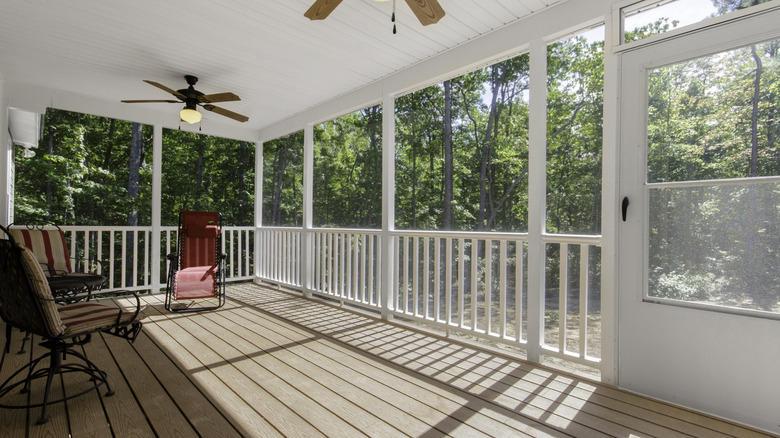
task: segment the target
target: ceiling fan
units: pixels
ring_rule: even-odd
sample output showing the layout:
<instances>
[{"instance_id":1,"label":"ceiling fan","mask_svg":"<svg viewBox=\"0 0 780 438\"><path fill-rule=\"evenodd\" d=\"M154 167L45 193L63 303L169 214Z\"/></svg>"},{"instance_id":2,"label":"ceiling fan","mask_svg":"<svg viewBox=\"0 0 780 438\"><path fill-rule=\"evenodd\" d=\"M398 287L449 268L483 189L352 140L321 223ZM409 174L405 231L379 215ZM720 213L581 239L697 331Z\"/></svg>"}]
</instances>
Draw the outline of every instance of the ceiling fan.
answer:
<instances>
[{"instance_id":1,"label":"ceiling fan","mask_svg":"<svg viewBox=\"0 0 780 438\"><path fill-rule=\"evenodd\" d=\"M214 94L206 94L194 89L194 85L199 81L197 77L190 75L185 75L185 79L189 86L188 88L178 90L174 90L154 81L146 80L143 81L174 95L178 100L122 100L123 103L184 103L185 107L181 110L180 114L181 120L191 124L197 123L202 119L202 114L197 111L198 104L204 109L232 119L240 122L244 122L248 121L248 117L211 104L211 103L238 101L240 100L239 96L231 92L218 93Z\"/></svg>"},{"instance_id":2,"label":"ceiling fan","mask_svg":"<svg viewBox=\"0 0 780 438\"><path fill-rule=\"evenodd\" d=\"M406 2L423 26L437 23L445 14L444 10L440 5L437 0L406 0ZM314 4L303 14L311 20L321 20L326 18L343 0L316 0ZM388 1L386 0L376 0L379 1ZM395 17L393 13L393 22Z\"/></svg>"}]
</instances>

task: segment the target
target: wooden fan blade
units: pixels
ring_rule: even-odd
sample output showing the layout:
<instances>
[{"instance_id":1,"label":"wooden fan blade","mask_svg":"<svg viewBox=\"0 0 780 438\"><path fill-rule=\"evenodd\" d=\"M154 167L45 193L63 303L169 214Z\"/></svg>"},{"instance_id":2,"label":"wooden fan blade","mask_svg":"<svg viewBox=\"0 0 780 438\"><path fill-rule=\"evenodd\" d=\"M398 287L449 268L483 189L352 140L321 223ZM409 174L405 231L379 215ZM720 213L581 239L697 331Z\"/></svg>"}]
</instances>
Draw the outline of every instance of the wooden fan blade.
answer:
<instances>
[{"instance_id":1,"label":"wooden fan blade","mask_svg":"<svg viewBox=\"0 0 780 438\"><path fill-rule=\"evenodd\" d=\"M169 93L182 100L182 101L186 100L186 96L183 95L177 91L156 82L148 80L143 81L147 83L163 90Z\"/></svg>"},{"instance_id":2,"label":"wooden fan blade","mask_svg":"<svg viewBox=\"0 0 780 438\"><path fill-rule=\"evenodd\" d=\"M219 93L206 95L202 95L198 96L198 102L203 103L230 102L231 101L240 101L241 99L235 94L231 92L226 92L224 93Z\"/></svg>"},{"instance_id":3,"label":"wooden fan blade","mask_svg":"<svg viewBox=\"0 0 780 438\"><path fill-rule=\"evenodd\" d=\"M217 106L206 104L208 105L202 105L203 108L209 111L222 115L240 122L245 122L250 119L246 116L242 115Z\"/></svg>"},{"instance_id":4,"label":"wooden fan blade","mask_svg":"<svg viewBox=\"0 0 780 438\"><path fill-rule=\"evenodd\" d=\"M423 26L437 23L441 18L445 16L445 12L438 2L437 0L406 0L406 2L414 13Z\"/></svg>"},{"instance_id":5,"label":"wooden fan blade","mask_svg":"<svg viewBox=\"0 0 780 438\"><path fill-rule=\"evenodd\" d=\"M180 103L180 101L174 100L123 100L120 102L127 103Z\"/></svg>"},{"instance_id":6,"label":"wooden fan blade","mask_svg":"<svg viewBox=\"0 0 780 438\"><path fill-rule=\"evenodd\" d=\"M304 13L304 16L312 20L323 20L340 4L342 0L316 0L314 4Z\"/></svg>"}]
</instances>

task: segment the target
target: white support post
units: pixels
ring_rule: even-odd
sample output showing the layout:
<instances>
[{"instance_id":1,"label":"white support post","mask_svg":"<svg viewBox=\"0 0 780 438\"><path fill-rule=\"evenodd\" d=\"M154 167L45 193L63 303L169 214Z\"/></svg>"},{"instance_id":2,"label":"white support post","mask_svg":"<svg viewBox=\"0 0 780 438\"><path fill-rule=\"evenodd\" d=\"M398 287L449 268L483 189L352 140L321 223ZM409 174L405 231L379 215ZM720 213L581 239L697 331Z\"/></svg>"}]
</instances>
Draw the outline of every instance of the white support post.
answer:
<instances>
[{"instance_id":1,"label":"white support post","mask_svg":"<svg viewBox=\"0 0 780 438\"><path fill-rule=\"evenodd\" d=\"M602 194L601 305L601 382L618 386L617 342L618 338L617 319L617 310L618 234L618 205L619 201L618 180L620 157L618 144L620 120L619 102L620 96L620 56L614 52L614 47L619 43L621 22L619 7L612 6L606 15L605 30L604 61L603 120L602 179Z\"/></svg>"},{"instance_id":2,"label":"white support post","mask_svg":"<svg viewBox=\"0 0 780 438\"><path fill-rule=\"evenodd\" d=\"M263 152L263 142L259 141L255 143L255 186L254 191L255 195L254 206L254 220L255 224L254 241L254 276L255 282L260 282L261 266L264 266L265 262L262 258L268 253L264 249L261 253L261 239L262 219L263 209L262 211L263 197L263 163L264 159Z\"/></svg>"},{"instance_id":3,"label":"white support post","mask_svg":"<svg viewBox=\"0 0 780 438\"><path fill-rule=\"evenodd\" d=\"M381 277L380 298L381 317L386 320L391 319L390 311L393 307L394 297L394 239L391 232L394 231L395 215L395 122L394 114L395 110L394 95L385 95L382 102L383 125L382 166L382 221L380 261L381 265Z\"/></svg>"},{"instance_id":4,"label":"white support post","mask_svg":"<svg viewBox=\"0 0 780 438\"><path fill-rule=\"evenodd\" d=\"M14 174L13 169L14 164L13 155L13 148L9 133L8 106L4 91L4 83L0 80L0 185L0 223L7 226L12 220L12 205L11 200L13 195L12 191Z\"/></svg>"},{"instance_id":5,"label":"white support post","mask_svg":"<svg viewBox=\"0 0 780 438\"><path fill-rule=\"evenodd\" d=\"M314 151L314 124L307 124L304 130L303 179L303 194L301 242L301 286L305 297L310 298L312 295L312 282L313 242L312 238L313 234L311 230L313 225L313 173Z\"/></svg>"},{"instance_id":6,"label":"white support post","mask_svg":"<svg viewBox=\"0 0 780 438\"><path fill-rule=\"evenodd\" d=\"M162 153L163 133L161 125L153 125L153 132L152 195L151 227L152 227L151 251L152 255L151 278L150 288L152 294L160 292L161 273L160 268L161 262L160 257L164 257L161 253L161 241L162 237L161 228L161 187Z\"/></svg>"},{"instance_id":7,"label":"white support post","mask_svg":"<svg viewBox=\"0 0 780 438\"><path fill-rule=\"evenodd\" d=\"M542 359L541 350L544 339L544 289L545 267L545 244L542 238L545 230L546 216L546 125L547 46L545 41L538 39L532 42L530 48L529 143L529 197L528 216L529 220L528 239L528 252L527 353L528 360L540 364Z\"/></svg>"}]
</instances>

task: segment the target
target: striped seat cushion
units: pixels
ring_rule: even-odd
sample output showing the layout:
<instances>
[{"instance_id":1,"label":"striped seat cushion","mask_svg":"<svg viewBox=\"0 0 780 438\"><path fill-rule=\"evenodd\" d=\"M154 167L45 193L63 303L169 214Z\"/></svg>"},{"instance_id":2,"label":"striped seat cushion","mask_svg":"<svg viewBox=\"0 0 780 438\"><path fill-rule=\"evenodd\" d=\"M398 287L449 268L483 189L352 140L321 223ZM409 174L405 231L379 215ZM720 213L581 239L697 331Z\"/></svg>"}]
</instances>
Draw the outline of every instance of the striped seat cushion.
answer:
<instances>
[{"instance_id":1,"label":"striped seat cushion","mask_svg":"<svg viewBox=\"0 0 780 438\"><path fill-rule=\"evenodd\" d=\"M97 301L88 301L61 306L57 308L60 317L65 326L65 335L94 331L114 326L117 322L117 317L121 311L120 324L126 324L133 321L134 311L126 311L116 306L110 300L107 304ZM142 314L142 313L139 313L139 320Z\"/></svg>"},{"instance_id":2,"label":"striped seat cushion","mask_svg":"<svg viewBox=\"0 0 780 438\"><path fill-rule=\"evenodd\" d=\"M48 276L71 273L72 269L68 250L64 234L59 228L35 228L31 229L27 228L13 228L9 230L14 239L19 243L30 249L39 263L46 264L49 268Z\"/></svg>"},{"instance_id":3,"label":"striped seat cushion","mask_svg":"<svg viewBox=\"0 0 780 438\"><path fill-rule=\"evenodd\" d=\"M30 291L37 302L46 332L40 332L43 327L37 329L39 335L52 337L56 337L60 335L65 331L65 327L59 316L53 297L46 278L40 265L31 251L23 245L17 244L21 251L21 264L29 281ZM35 321L28 321L28 323L35 324Z\"/></svg>"}]
</instances>

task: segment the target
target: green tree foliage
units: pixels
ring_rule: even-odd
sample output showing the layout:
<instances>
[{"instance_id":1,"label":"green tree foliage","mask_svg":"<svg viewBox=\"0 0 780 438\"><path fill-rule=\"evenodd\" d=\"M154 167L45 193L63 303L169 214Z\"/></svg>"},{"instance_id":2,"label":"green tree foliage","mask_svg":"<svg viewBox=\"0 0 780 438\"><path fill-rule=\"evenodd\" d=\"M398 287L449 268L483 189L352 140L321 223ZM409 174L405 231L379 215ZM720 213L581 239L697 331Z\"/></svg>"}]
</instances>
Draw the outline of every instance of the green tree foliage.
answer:
<instances>
[{"instance_id":1,"label":"green tree foliage","mask_svg":"<svg viewBox=\"0 0 780 438\"><path fill-rule=\"evenodd\" d=\"M267 226L287 226L298 227L302 226L303 158L303 130L281 138L266 142L263 146L264 150L263 157L263 179L263 224Z\"/></svg>"},{"instance_id":2,"label":"green tree foliage","mask_svg":"<svg viewBox=\"0 0 780 438\"><path fill-rule=\"evenodd\" d=\"M780 127L778 119L780 82L780 41L776 40L703 57L656 69L649 75L648 142L648 182L704 181L688 187L651 190L650 292L653 296L694 301L704 301L763 310L777 310L779 299L775 286L780 282L778 225L780 221L780 190L777 183L745 180L751 177L780 176L780 156L777 143ZM734 179L734 183L714 185L705 181Z\"/></svg>"},{"instance_id":3,"label":"green tree foliage","mask_svg":"<svg viewBox=\"0 0 780 438\"><path fill-rule=\"evenodd\" d=\"M42 139L35 157L24 158L20 147L16 152L15 223L44 223L115 226L151 224L151 175L152 127L129 122L49 108L45 116ZM222 213L226 225L252 225L254 209L254 144L175 130L163 130L162 225L178 225L178 213L184 209L216 210Z\"/></svg>"},{"instance_id":4,"label":"green tree foliage","mask_svg":"<svg viewBox=\"0 0 780 438\"><path fill-rule=\"evenodd\" d=\"M162 188L162 225L177 225L180 211L185 210L217 211L222 213L224 225L241 226L251 226L254 222L254 145L246 142L176 130L163 130Z\"/></svg>"},{"instance_id":5,"label":"green tree foliage","mask_svg":"<svg viewBox=\"0 0 780 438\"><path fill-rule=\"evenodd\" d=\"M36 224L47 223L77 225L127 225L130 213L136 210L138 223L149 225L151 218L151 138L151 128L124 121L53 109L48 109L45 115L42 138L36 156L31 158L23 158L21 148L17 148L15 156L16 173L14 223ZM135 124L141 145L137 177L138 190L133 197L128 192L132 131Z\"/></svg>"},{"instance_id":6,"label":"green tree foliage","mask_svg":"<svg viewBox=\"0 0 780 438\"><path fill-rule=\"evenodd\" d=\"M400 229L432 229L527 231L528 146L528 107L527 100L529 57L525 54L398 98L396 105L396 227ZM449 218L446 213L447 183L445 177L449 150L451 150L452 188Z\"/></svg>"},{"instance_id":7,"label":"green tree foliage","mask_svg":"<svg viewBox=\"0 0 780 438\"><path fill-rule=\"evenodd\" d=\"M717 7L719 13L722 14L747 8L753 6L755 6L767 2L771 0L712 0L714 5Z\"/></svg>"},{"instance_id":8,"label":"green tree foliage","mask_svg":"<svg viewBox=\"0 0 780 438\"><path fill-rule=\"evenodd\" d=\"M335 227L377 228L381 227L382 148L382 106L374 106L338 118L315 127L313 211L314 226Z\"/></svg>"},{"instance_id":9,"label":"green tree foliage","mask_svg":"<svg viewBox=\"0 0 780 438\"><path fill-rule=\"evenodd\" d=\"M590 33L600 33L598 38L592 40L580 35L548 45L547 70L547 231L553 233L600 234L601 216L601 188L603 97L603 27Z\"/></svg>"}]
</instances>

